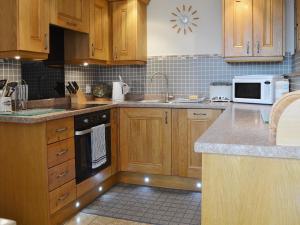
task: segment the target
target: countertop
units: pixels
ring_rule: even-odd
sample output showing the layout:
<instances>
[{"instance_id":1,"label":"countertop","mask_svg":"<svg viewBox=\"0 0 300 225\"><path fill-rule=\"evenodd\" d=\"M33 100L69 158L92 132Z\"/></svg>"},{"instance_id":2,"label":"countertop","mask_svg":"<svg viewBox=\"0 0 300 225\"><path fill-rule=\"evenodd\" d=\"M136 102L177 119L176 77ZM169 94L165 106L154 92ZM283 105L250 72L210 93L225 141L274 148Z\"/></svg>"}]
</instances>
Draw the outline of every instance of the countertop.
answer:
<instances>
[{"instance_id":1,"label":"countertop","mask_svg":"<svg viewBox=\"0 0 300 225\"><path fill-rule=\"evenodd\" d=\"M300 159L300 147L278 146L276 145L275 134L269 129L269 125L262 120L261 111L270 110L272 106L244 104L233 104L228 107L215 122L195 143L195 152L217 154L260 157L294 159Z\"/></svg>"},{"instance_id":2,"label":"countertop","mask_svg":"<svg viewBox=\"0 0 300 225\"><path fill-rule=\"evenodd\" d=\"M198 108L221 109L225 109L231 105L231 103L213 103L209 102L199 103L144 103L136 101L114 102L106 103L106 105L100 105L104 103L100 102L91 101L86 104L99 104L99 106L95 107L78 110L69 110L57 112L49 113L41 115L33 116L22 116L4 115L0 115L0 122L8 123L31 124L44 122L52 120L65 118L68 117L73 116L109 109L118 107L119 108Z\"/></svg>"}]
</instances>

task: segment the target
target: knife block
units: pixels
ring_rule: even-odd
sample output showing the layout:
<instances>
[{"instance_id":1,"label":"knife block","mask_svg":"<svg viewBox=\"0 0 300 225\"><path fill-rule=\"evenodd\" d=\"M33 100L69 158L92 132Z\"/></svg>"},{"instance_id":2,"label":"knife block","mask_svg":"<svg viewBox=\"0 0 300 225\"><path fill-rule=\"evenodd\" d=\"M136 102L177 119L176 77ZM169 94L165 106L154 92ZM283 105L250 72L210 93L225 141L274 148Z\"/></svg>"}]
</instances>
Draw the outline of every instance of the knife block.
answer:
<instances>
[{"instance_id":1,"label":"knife block","mask_svg":"<svg viewBox=\"0 0 300 225\"><path fill-rule=\"evenodd\" d=\"M76 94L72 94L70 95L71 99L71 104L78 104L80 105L85 104L87 103L87 99L84 93L80 90L78 90Z\"/></svg>"}]
</instances>

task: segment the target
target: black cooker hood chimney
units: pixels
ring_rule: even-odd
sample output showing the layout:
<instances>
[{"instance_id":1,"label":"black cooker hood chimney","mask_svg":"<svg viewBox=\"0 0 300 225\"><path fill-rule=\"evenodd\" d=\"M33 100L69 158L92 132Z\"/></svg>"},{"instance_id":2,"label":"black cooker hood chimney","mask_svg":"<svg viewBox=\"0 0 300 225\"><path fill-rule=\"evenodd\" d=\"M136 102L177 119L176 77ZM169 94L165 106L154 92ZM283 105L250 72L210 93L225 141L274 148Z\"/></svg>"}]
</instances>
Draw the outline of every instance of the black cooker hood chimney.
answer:
<instances>
[{"instance_id":1,"label":"black cooker hood chimney","mask_svg":"<svg viewBox=\"0 0 300 225\"><path fill-rule=\"evenodd\" d=\"M64 29L62 28L51 25L50 26L50 33L49 38L50 46L50 52L47 60L44 61L45 64L50 67L64 67Z\"/></svg>"}]
</instances>

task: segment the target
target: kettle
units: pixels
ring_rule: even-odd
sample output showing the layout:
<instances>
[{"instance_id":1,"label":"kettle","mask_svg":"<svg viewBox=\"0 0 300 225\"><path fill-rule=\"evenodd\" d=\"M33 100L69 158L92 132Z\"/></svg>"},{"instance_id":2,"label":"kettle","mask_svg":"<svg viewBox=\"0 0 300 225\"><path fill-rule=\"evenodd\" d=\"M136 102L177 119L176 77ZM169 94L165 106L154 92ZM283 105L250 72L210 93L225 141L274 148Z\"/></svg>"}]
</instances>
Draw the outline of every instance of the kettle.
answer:
<instances>
[{"instance_id":1,"label":"kettle","mask_svg":"<svg viewBox=\"0 0 300 225\"><path fill-rule=\"evenodd\" d=\"M112 99L113 101L117 101L120 102L125 100L125 96L128 92L129 94L130 89L129 85L128 85L124 82L123 81L121 77L120 76L120 81L114 82L113 83L113 92Z\"/></svg>"}]
</instances>

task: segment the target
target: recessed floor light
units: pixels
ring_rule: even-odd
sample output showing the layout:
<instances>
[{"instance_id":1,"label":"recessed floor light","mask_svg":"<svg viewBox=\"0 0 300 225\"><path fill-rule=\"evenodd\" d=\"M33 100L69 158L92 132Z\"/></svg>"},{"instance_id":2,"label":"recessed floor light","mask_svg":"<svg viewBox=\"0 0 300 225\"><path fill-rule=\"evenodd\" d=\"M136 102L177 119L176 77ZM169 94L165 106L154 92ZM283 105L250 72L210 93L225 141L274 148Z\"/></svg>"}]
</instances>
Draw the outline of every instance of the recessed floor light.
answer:
<instances>
[{"instance_id":1,"label":"recessed floor light","mask_svg":"<svg viewBox=\"0 0 300 225\"><path fill-rule=\"evenodd\" d=\"M80 207L80 202L78 200L75 204L75 207L78 208Z\"/></svg>"},{"instance_id":2,"label":"recessed floor light","mask_svg":"<svg viewBox=\"0 0 300 225\"><path fill-rule=\"evenodd\" d=\"M150 178L149 177L145 177L144 180L145 183L149 183L150 182Z\"/></svg>"},{"instance_id":3,"label":"recessed floor light","mask_svg":"<svg viewBox=\"0 0 300 225\"><path fill-rule=\"evenodd\" d=\"M197 182L196 185L197 188L200 189L202 188L202 183L201 182Z\"/></svg>"},{"instance_id":4,"label":"recessed floor light","mask_svg":"<svg viewBox=\"0 0 300 225\"><path fill-rule=\"evenodd\" d=\"M102 192L103 188L101 185L98 189L99 192Z\"/></svg>"}]
</instances>

